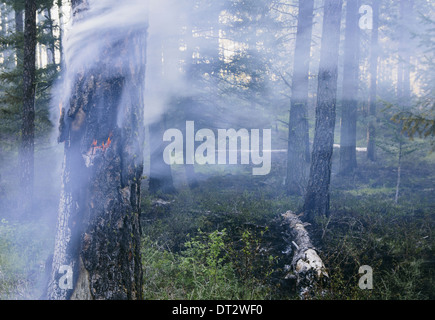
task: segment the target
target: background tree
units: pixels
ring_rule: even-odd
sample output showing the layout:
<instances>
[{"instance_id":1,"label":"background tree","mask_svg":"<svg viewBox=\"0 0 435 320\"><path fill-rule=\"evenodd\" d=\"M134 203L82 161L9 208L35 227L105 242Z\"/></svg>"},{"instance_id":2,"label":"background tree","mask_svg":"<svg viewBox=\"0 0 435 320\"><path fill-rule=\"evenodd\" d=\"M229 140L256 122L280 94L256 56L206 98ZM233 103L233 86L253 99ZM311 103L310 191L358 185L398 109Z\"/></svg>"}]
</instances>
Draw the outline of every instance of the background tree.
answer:
<instances>
[{"instance_id":1,"label":"background tree","mask_svg":"<svg viewBox=\"0 0 435 320\"><path fill-rule=\"evenodd\" d=\"M25 20L24 43L23 70L23 97L21 141L20 154L20 176L22 192L26 195L24 202L24 214L29 215L32 208L33 196L34 170L34 149L35 127L35 111L34 107L35 99L35 84L36 62L36 4L35 0L26 0L25 5Z\"/></svg>"},{"instance_id":2,"label":"background tree","mask_svg":"<svg viewBox=\"0 0 435 320\"><path fill-rule=\"evenodd\" d=\"M286 185L288 194L297 194L302 195L305 190L306 170L307 164L310 160L310 152L308 124L308 109L309 70L312 28L314 4L314 0L305 1L299 0L298 23L295 48L292 83L292 94L289 123L288 142L287 170Z\"/></svg>"},{"instance_id":3,"label":"background tree","mask_svg":"<svg viewBox=\"0 0 435 320\"><path fill-rule=\"evenodd\" d=\"M377 103L377 91L378 71L379 49L379 45L378 41L379 37L379 1L376 0L372 1L373 17L373 27L371 35L370 50L370 60L369 64L370 81L369 108L369 116L370 116L367 133L367 158L372 161L376 161L376 125Z\"/></svg>"},{"instance_id":4,"label":"background tree","mask_svg":"<svg viewBox=\"0 0 435 320\"><path fill-rule=\"evenodd\" d=\"M323 29L322 33L321 52L319 69L315 129L309 181L304 201L303 211L307 220L314 221L315 216L325 216L329 215L329 205L330 199L329 188L330 184L336 112L336 103L340 30L342 6L342 1L332 0L326 0L324 6Z\"/></svg>"},{"instance_id":5,"label":"background tree","mask_svg":"<svg viewBox=\"0 0 435 320\"><path fill-rule=\"evenodd\" d=\"M391 119L402 124L403 131L412 139L416 137L426 138L435 136L435 81L434 77L435 73L435 62L434 58L435 46L434 34L435 36L435 22L428 14L421 14L421 31L416 34L419 43L418 48L422 50L420 54L421 58L421 66L417 71L417 78L420 82L422 91L421 95L417 100L414 107L409 110L398 110L396 114Z\"/></svg>"},{"instance_id":6,"label":"background tree","mask_svg":"<svg viewBox=\"0 0 435 320\"><path fill-rule=\"evenodd\" d=\"M163 115L154 120L149 125L150 164L149 181L149 192L155 195L162 194L170 194L176 192L173 181L171 166L167 164L163 161L164 144L162 138L166 129L166 120L167 116L165 112ZM149 45L159 48L161 50L156 50L156 54L152 56L148 55L148 70L153 76L153 81L148 82L147 88L148 90L148 96L151 96L150 103L157 103L158 96L165 94L161 90L165 81L165 63L168 63L168 59L165 54L163 40L161 37L157 36L149 38Z\"/></svg>"},{"instance_id":7,"label":"background tree","mask_svg":"<svg viewBox=\"0 0 435 320\"><path fill-rule=\"evenodd\" d=\"M359 0L348 0L346 8L346 24L345 33L344 52L343 89L341 107L342 111L341 120L340 143L340 174L351 174L357 166L356 150L357 130L358 87L359 81L359 46L360 42L359 14Z\"/></svg>"}]
</instances>

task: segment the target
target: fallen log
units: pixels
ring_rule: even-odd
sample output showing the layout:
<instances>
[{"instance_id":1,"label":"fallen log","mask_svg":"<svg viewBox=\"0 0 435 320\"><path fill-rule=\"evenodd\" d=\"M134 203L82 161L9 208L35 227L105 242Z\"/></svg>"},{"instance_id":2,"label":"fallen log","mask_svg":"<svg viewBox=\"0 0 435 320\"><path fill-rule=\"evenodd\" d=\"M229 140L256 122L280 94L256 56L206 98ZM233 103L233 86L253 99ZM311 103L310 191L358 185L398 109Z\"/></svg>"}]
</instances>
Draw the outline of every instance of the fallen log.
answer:
<instances>
[{"instance_id":1,"label":"fallen log","mask_svg":"<svg viewBox=\"0 0 435 320\"><path fill-rule=\"evenodd\" d=\"M322 260L319 256L317 250L312 243L309 234L305 228L305 227L310 224L302 222L300 218L291 211L288 211L282 215L282 226L288 225L286 241L288 244L284 253L288 255L294 254L293 255L290 265L286 266L287 274L285 278L288 279L295 279L300 298L305 299L312 295L316 285L321 281L323 281L328 278L328 273L326 272L326 268Z\"/></svg>"}]
</instances>

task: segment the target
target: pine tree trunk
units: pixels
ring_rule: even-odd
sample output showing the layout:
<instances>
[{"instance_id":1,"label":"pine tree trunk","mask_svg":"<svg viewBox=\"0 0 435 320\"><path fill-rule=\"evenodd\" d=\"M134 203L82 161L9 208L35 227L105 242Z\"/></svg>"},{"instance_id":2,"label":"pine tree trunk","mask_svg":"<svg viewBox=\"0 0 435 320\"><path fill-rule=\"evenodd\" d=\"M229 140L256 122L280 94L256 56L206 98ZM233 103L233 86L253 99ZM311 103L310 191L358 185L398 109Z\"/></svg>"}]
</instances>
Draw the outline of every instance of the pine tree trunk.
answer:
<instances>
[{"instance_id":1,"label":"pine tree trunk","mask_svg":"<svg viewBox=\"0 0 435 320\"><path fill-rule=\"evenodd\" d=\"M46 15L48 23L48 31L50 39L49 40L49 44L46 51L47 55L48 64L55 64L55 39L53 27L53 21L51 12L51 8L47 8L46 11Z\"/></svg>"},{"instance_id":2,"label":"pine tree trunk","mask_svg":"<svg viewBox=\"0 0 435 320\"><path fill-rule=\"evenodd\" d=\"M297 194L302 195L305 190L306 169L309 162L310 155L309 150L308 117L307 105L308 97L309 68L314 4L314 0L299 0L298 25L295 50L294 63L294 70L292 84L292 94L289 123L288 144L287 171L286 186L288 194Z\"/></svg>"},{"instance_id":3,"label":"pine tree trunk","mask_svg":"<svg viewBox=\"0 0 435 320\"><path fill-rule=\"evenodd\" d=\"M143 91L145 72L145 57L147 24L129 30L119 29L126 33L122 41L111 41L110 30L101 35L101 41L104 45L93 67L78 71L68 107L62 110L59 141L65 143L62 185L57 232L51 277L48 290L48 298L54 300L81 299L141 299L143 294L140 246L141 239L140 210L141 181L143 172L144 118ZM74 19L86 20L86 5L76 0L73 4ZM65 287L64 270L70 269L72 278Z\"/></svg>"},{"instance_id":4,"label":"pine tree trunk","mask_svg":"<svg viewBox=\"0 0 435 320\"><path fill-rule=\"evenodd\" d=\"M359 43L359 33L358 18L359 0L348 0L346 11L346 29L345 34L344 57L343 85L342 104L341 130L340 141L340 174L348 175L353 173L357 166L356 151L356 134L357 118L358 96Z\"/></svg>"},{"instance_id":5,"label":"pine tree trunk","mask_svg":"<svg viewBox=\"0 0 435 320\"><path fill-rule=\"evenodd\" d=\"M310 221L314 221L315 215L324 216L329 215L329 202L330 198L329 189L331 173L334 138L334 133L336 114L336 103L337 81L339 48L340 34L340 27L342 4L342 0L326 0L324 7L323 32L321 46L321 52L318 79L315 131L309 181L304 201L304 208L305 218Z\"/></svg>"},{"instance_id":6,"label":"pine tree trunk","mask_svg":"<svg viewBox=\"0 0 435 320\"><path fill-rule=\"evenodd\" d=\"M412 23L413 0L401 0L400 5L400 22L401 26L399 28L399 57L398 70L397 95L398 103L402 110L406 110L411 107L411 94L410 71L410 60L411 56L409 47L411 39L411 32L408 28ZM399 146L396 191L395 196L395 202L397 205L399 198L403 153L403 143L401 130L398 127Z\"/></svg>"},{"instance_id":7,"label":"pine tree trunk","mask_svg":"<svg viewBox=\"0 0 435 320\"><path fill-rule=\"evenodd\" d=\"M163 120L154 123L149 126L150 144L150 166L149 189L149 193L156 194L160 192L166 194L171 194L175 192L172 175L171 166L167 164L163 161L164 144L163 143L162 138L164 134L165 126L165 116L163 116Z\"/></svg>"},{"instance_id":8,"label":"pine tree trunk","mask_svg":"<svg viewBox=\"0 0 435 320\"><path fill-rule=\"evenodd\" d=\"M3 4L0 5L1 7L1 36L6 38L8 36L10 27L10 22L9 20L10 14L9 14L7 5L3 3ZM10 61L9 61L11 54L10 44L4 43L4 48L2 52L3 62L1 67L4 71L5 70L9 69L9 65Z\"/></svg>"},{"instance_id":9,"label":"pine tree trunk","mask_svg":"<svg viewBox=\"0 0 435 320\"><path fill-rule=\"evenodd\" d=\"M65 65L64 64L63 45L63 25L62 0L57 0L58 17L59 21L59 33L58 44L59 58L61 66Z\"/></svg>"},{"instance_id":10,"label":"pine tree trunk","mask_svg":"<svg viewBox=\"0 0 435 320\"><path fill-rule=\"evenodd\" d=\"M35 100L36 46L36 4L35 0L26 0L25 5L25 20L23 62L23 101L22 118L21 143L19 155L20 159L20 179L22 194L26 195L23 199L23 214L28 216L31 212L33 199L34 160L34 152L35 110L34 108Z\"/></svg>"},{"instance_id":11,"label":"pine tree trunk","mask_svg":"<svg viewBox=\"0 0 435 320\"><path fill-rule=\"evenodd\" d=\"M378 68L379 46L378 42L379 26L379 4L378 0L374 0L372 3L373 15L373 26L371 38L370 69L369 68L370 78L370 87L369 110L369 122L367 134L368 139L367 154L367 158L372 161L376 161L376 132L377 100L377 88Z\"/></svg>"},{"instance_id":12,"label":"pine tree trunk","mask_svg":"<svg viewBox=\"0 0 435 320\"><path fill-rule=\"evenodd\" d=\"M400 5L400 27L398 28L399 34L399 60L398 71L397 94L399 104L405 108L409 108L411 101L410 70L410 60L411 56L410 52L411 32L409 28L412 24L413 0L401 0Z\"/></svg>"},{"instance_id":13,"label":"pine tree trunk","mask_svg":"<svg viewBox=\"0 0 435 320\"><path fill-rule=\"evenodd\" d=\"M162 114L164 115L149 125L150 162L149 185L149 191L151 194L166 193L170 194L175 192L173 182L171 166L165 163L163 159L164 143L162 139L166 126L166 114ZM161 88L165 86L165 64L167 61L164 50L165 47L161 36L153 37L151 36L149 45L161 50L156 50L157 54L148 56L150 66L148 69L153 76L153 81L147 87L149 92L147 96L151 97L151 101L160 100L163 94L160 92Z\"/></svg>"},{"instance_id":14,"label":"pine tree trunk","mask_svg":"<svg viewBox=\"0 0 435 320\"><path fill-rule=\"evenodd\" d=\"M403 143L401 140L399 143L398 166L397 169L396 192L395 193L395 202L397 205L399 198L400 187L401 179L402 159L403 150Z\"/></svg>"},{"instance_id":15,"label":"pine tree trunk","mask_svg":"<svg viewBox=\"0 0 435 320\"><path fill-rule=\"evenodd\" d=\"M17 35L24 32L23 12L22 10L14 9L15 17L15 31ZM20 43L17 44L16 52L17 66L18 66L22 65L23 61L23 51Z\"/></svg>"}]
</instances>

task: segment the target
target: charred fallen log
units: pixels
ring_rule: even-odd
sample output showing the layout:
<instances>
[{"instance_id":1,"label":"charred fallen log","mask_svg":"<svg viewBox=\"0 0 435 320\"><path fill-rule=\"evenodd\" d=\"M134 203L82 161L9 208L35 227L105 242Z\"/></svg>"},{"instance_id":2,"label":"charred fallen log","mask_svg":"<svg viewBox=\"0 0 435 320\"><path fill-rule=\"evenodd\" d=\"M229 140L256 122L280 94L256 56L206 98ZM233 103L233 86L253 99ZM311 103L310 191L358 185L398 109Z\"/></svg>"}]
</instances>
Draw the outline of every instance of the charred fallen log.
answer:
<instances>
[{"instance_id":1,"label":"charred fallen log","mask_svg":"<svg viewBox=\"0 0 435 320\"><path fill-rule=\"evenodd\" d=\"M285 252L288 255L292 255L291 264L286 268L288 272L286 279L295 279L299 294L302 299L308 298L313 292L317 283L325 280L328 276L325 266L322 260L319 256L317 250L314 246L306 229L307 223L302 222L300 218L291 211L288 211L282 215L281 226L288 226L286 233L287 234L286 238L287 246Z\"/></svg>"}]
</instances>

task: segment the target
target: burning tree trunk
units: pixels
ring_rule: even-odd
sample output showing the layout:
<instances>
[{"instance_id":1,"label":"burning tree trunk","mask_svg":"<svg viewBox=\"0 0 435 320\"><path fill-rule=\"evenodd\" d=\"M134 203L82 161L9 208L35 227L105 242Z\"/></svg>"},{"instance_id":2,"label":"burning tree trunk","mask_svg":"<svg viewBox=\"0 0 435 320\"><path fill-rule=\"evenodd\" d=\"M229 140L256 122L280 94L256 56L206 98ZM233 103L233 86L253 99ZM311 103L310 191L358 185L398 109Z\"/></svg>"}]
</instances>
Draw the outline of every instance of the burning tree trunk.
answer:
<instances>
[{"instance_id":1,"label":"burning tree trunk","mask_svg":"<svg viewBox=\"0 0 435 320\"><path fill-rule=\"evenodd\" d=\"M140 184L142 179L144 134L143 123L143 91L145 71L145 57L147 25L143 20L144 12L139 20L138 11L145 6L134 1L140 8L132 9L134 16L121 27L115 22L117 15L111 15L111 10L120 10L134 3L130 1L113 4L108 1L101 3L91 1L86 5L80 1L72 1L75 23L72 27L79 30L77 37L96 37L81 43L79 48L69 47L70 53L81 54L83 59L90 57L86 45L98 50L94 58L84 62L75 54L65 60L68 73L65 78L73 77L71 93L64 101L60 124L60 142L65 142L65 149L58 225L51 277L48 292L48 299L142 299L142 275L140 251ZM87 16L92 16L90 23L101 21L100 29L88 30ZM112 21L105 24L104 15L109 16ZM94 33L85 35L82 30Z\"/></svg>"}]
</instances>

